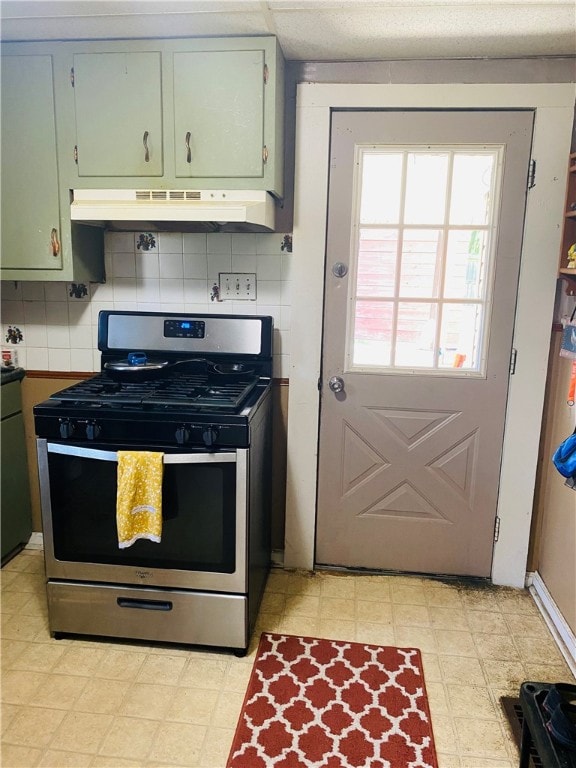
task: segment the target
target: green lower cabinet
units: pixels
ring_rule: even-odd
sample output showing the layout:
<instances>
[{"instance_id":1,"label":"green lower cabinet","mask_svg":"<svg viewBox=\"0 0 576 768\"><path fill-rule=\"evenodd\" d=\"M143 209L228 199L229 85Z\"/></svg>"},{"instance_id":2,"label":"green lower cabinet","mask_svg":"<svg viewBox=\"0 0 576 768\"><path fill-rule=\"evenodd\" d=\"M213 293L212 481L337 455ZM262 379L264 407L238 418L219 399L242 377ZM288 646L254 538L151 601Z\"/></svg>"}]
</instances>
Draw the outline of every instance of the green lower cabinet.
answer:
<instances>
[{"instance_id":1,"label":"green lower cabinet","mask_svg":"<svg viewBox=\"0 0 576 768\"><path fill-rule=\"evenodd\" d=\"M2 563L12 552L16 551L28 542L32 531L30 494L24 425L21 409L20 381L9 381L1 386L2 411L0 444L2 469L1 478L1 549Z\"/></svg>"}]
</instances>

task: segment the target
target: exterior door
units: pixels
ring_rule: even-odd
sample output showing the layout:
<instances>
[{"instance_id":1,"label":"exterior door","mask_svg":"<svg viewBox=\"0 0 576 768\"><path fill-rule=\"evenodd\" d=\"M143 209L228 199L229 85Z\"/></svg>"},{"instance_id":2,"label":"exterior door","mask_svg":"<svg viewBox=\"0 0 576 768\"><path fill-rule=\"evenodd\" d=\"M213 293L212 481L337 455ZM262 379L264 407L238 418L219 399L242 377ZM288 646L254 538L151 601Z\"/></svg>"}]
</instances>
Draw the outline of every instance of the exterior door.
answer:
<instances>
[{"instance_id":1,"label":"exterior door","mask_svg":"<svg viewBox=\"0 0 576 768\"><path fill-rule=\"evenodd\" d=\"M532 111L336 111L332 119L323 348L316 552L316 564L367 569L481 576L490 576L496 513L533 118Z\"/></svg>"}]
</instances>

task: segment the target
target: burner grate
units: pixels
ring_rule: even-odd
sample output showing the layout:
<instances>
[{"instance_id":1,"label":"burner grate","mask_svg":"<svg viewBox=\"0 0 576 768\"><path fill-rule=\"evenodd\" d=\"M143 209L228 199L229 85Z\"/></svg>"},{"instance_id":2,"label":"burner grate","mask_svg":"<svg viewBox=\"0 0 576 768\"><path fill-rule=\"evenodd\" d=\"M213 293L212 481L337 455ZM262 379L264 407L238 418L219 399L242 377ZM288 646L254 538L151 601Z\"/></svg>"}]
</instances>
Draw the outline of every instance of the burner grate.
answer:
<instances>
[{"instance_id":1,"label":"burner grate","mask_svg":"<svg viewBox=\"0 0 576 768\"><path fill-rule=\"evenodd\" d=\"M175 374L158 379L138 382L118 382L103 373L52 395L51 399L72 402L77 405L90 404L121 406L142 406L148 409L155 408L177 407L183 410L238 409L258 383L258 378L254 377L227 382L213 383L207 375L189 374Z\"/></svg>"}]
</instances>

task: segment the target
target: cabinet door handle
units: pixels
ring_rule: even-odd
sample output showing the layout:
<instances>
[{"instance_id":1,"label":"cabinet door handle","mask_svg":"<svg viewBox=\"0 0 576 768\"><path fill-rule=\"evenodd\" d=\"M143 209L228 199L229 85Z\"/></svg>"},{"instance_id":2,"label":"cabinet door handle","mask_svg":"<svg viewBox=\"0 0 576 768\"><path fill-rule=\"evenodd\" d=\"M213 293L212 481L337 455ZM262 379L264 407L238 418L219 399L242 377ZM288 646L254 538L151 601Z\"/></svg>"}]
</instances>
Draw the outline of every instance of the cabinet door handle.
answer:
<instances>
[{"instance_id":1,"label":"cabinet door handle","mask_svg":"<svg viewBox=\"0 0 576 768\"><path fill-rule=\"evenodd\" d=\"M144 157L145 161L145 162L149 162L150 158L150 155L148 146L148 142L149 132L145 131L143 135L143 143L145 151Z\"/></svg>"},{"instance_id":2,"label":"cabinet door handle","mask_svg":"<svg viewBox=\"0 0 576 768\"><path fill-rule=\"evenodd\" d=\"M191 164L191 149L190 145L191 133L189 130L188 132L186 132L185 140L185 144L187 152L186 159L187 159L187 163Z\"/></svg>"},{"instance_id":3,"label":"cabinet door handle","mask_svg":"<svg viewBox=\"0 0 576 768\"><path fill-rule=\"evenodd\" d=\"M52 228L50 237L51 243L52 253L54 257L59 256L60 252L60 244L58 236L58 231L56 228Z\"/></svg>"}]
</instances>

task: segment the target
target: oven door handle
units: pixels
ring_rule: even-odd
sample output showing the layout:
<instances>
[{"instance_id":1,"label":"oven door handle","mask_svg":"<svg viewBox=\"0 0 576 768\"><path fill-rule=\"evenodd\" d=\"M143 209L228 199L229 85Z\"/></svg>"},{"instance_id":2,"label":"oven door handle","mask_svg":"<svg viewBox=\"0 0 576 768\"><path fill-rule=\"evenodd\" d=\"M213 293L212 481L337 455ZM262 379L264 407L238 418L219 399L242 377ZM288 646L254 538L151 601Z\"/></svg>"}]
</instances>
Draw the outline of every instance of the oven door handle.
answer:
<instances>
[{"instance_id":1,"label":"oven door handle","mask_svg":"<svg viewBox=\"0 0 576 768\"><path fill-rule=\"evenodd\" d=\"M237 459L236 452L227 452L217 453L212 452L208 453L184 453L164 454L163 464L206 464L235 463ZM48 452L97 460L101 461L118 462L118 456L116 451L108 451L72 445L65 445L57 443L48 443L47 448Z\"/></svg>"}]
</instances>

